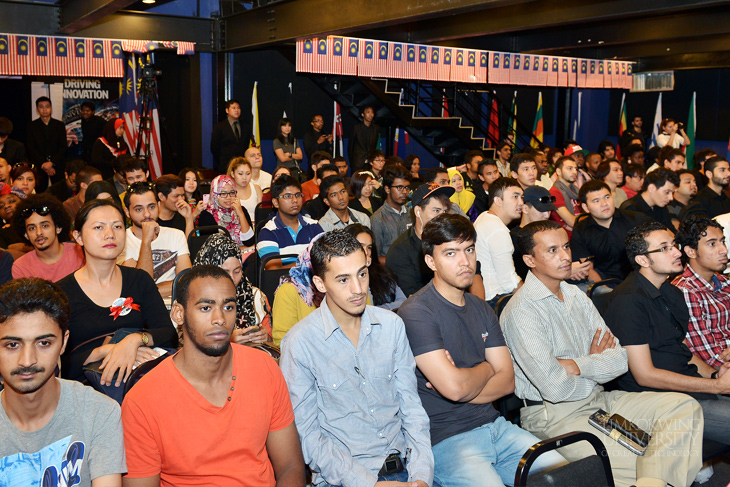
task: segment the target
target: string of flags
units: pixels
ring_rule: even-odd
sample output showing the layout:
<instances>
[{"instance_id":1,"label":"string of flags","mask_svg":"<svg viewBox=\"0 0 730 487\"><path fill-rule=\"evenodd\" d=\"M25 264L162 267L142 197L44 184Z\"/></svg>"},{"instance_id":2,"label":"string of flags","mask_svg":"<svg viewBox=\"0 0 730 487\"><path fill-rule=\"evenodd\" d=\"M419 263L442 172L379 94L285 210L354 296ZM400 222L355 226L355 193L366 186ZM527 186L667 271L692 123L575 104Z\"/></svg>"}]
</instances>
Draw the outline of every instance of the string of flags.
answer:
<instances>
[{"instance_id":1,"label":"string of flags","mask_svg":"<svg viewBox=\"0 0 730 487\"><path fill-rule=\"evenodd\" d=\"M298 40L296 50L296 71L301 72L371 77L380 77L450 82L499 84L558 87L631 89L633 84L633 66L631 62L614 60L600 60L477 50L333 36L325 38L313 38Z\"/></svg>"},{"instance_id":2,"label":"string of flags","mask_svg":"<svg viewBox=\"0 0 730 487\"><path fill-rule=\"evenodd\" d=\"M123 58L125 52L145 53L163 47L177 49L177 53L181 55L195 54L195 46L193 42L160 41L119 40L9 34L0 34L0 75L23 76L62 76L85 77L105 77L120 78L124 75Z\"/></svg>"}]
</instances>

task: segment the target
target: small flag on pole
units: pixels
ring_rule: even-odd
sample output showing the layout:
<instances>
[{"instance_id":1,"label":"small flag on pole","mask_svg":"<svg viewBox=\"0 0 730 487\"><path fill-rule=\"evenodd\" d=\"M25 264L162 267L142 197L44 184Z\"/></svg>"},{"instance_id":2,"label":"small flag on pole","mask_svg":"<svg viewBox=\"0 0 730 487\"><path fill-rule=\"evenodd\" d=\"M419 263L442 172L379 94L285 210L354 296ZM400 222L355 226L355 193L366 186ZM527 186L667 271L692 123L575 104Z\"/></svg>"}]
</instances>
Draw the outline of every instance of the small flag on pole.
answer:
<instances>
[{"instance_id":1,"label":"small flag on pole","mask_svg":"<svg viewBox=\"0 0 730 487\"><path fill-rule=\"evenodd\" d=\"M336 157L338 154L338 142L339 144L339 155L344 156L343 145L343 134L342 121L339 104L335 100L334 105L334 109L333 130L332 134L333 138L333 157Z\"/></svg>"},{"instance_id":2,"label":"small flag on pole","mask_svg":"<svg viewBox=\"0 0 730 487\"><path fill-rule=\"evenodd\" d=\"M662 93L660 93L658 98L657 105L655 113L652 136L650 141L649 148L653 147L657 145L657 139L660 132L660 127L662 119Z\"/></svg>"},{"instance_id":3,"label":"small flag on pole","mask_svg":"<svg viewBox=\"0 0 730 487\"><path fill-rule=\"evenodd\" d=\"M532 131L534 138L531 139L530 145L534 148L538 148L543 141L543 115L542 92L539 93L537 109Z\"/></svg>"},{"instance_id":4,"label":"small flag on pole","mask_svg":"<svg viewBox=\"0 0 730 487\"><path fill-rule=\"evenodd\" d=\"M627 124L626 107L626 102L625 100L626 96L625 92L622 96L621 108L619 118L619 127L618 134L620 138L624 131L628 128ZM617 144L615 153L615 157L620 160L621 158L620 144Z\"/></svg>"},{"instance_id":5,"label":"small flag on pole","mask_svg":"<svg viewBox=\"0 0 730 487\"><path fill-rule=\"evenodd\" d=\"M687 121L687 128L686 133L690 141L689 145L685 147L686 151L686 159L689 169L693 169L693 159L695 151L696 120L696 91L693 94Z\"/></svg>"},{"instance_id":6,"label":"small flag on pole","mask_svg":"<svg viewBox=\"0 0 730 487\"><path fill-rule=\"evenodd\" d=\"M257 81L255 81L252 94L252 117L253 119L252 130L254 137L254 141L250 143L249 147L260 147L260 140L259 115L258 111L257 90Z\"/></svg>"},{"instance_id":7,"label":"small flag on pole","mask_svg":"<svg viewBox=\"0 0 730 487\"><path fill-rule=\"evenodd\" d=\"M509 122L508 125L508 134L512 136L512 144L514 145L516 138L517 113L516 101L517 91L514 91Z\"/></svg>"}]
</instances>

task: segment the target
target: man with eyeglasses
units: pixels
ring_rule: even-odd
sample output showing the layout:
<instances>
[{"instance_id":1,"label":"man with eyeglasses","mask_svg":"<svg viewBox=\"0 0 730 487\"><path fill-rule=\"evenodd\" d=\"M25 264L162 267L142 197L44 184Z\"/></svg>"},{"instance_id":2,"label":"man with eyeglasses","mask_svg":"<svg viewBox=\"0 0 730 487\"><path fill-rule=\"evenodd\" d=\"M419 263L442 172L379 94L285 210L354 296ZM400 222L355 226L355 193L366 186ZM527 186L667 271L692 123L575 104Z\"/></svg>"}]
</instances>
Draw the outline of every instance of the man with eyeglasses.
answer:
<instances>
[{"instance_id":1,"label":"man with eyeglasses","mask_svg":"<svg viewBox=\"0 0 730 487\"><path fill-rule=\"evenodd\" d=\"M343 229L347 226L354 223L361 223L369 228L371 225L369 217L362 212L349 208L349 196L343 178L339 176L330 176L323 179L320 185L320 197L325 204L329 209L319 221L321 227L326 232L336 229Z\"/></svg>"},{"instance_id":2,"label":"man with eyeglasses","mask_svg":"<svg viewBox=\"0 0 730 487\"><path fill-rule=\"evenodd\" d=\"M118 264L144 270L154 279L162 298L170 298L172 291L172 284L177 274L192 267L187 241L183 232L173 228L161 227L158 223L159 209L154 184L150 182L138 182L131 185L125 194L124 201L126 216L132 221L132 226L127 229L125 249L118 257Z\"/></svg>"},{"instance_id":3,"label":"man with eyeglasses","mask_svg":"<svg viewBox=\"0 0 730 487\"><path fill-rule=\"evenodd\" d=\"M695 398L702 406L704 417L704 438L730 445L730 398L721 395L730 393L730 364L724 363L716 370L690 351L686 342L690 316L682 291L668 282L668 277L683 271L682 254L674 240L674 234L659 222L648 222L633 228L626 236L626 252L635 270L612 293L604 315L606 323L621 342L628 355L629 371L618 378L618 386L623 390L632 392L655 391L672 391L683 392Z\"/></svg>"},{"instance_id":4,"label":"man with eyeglasses","mask_svg":"<svg viewBox=\"0 0 730 487\"><path fill-rule=\"evenodd\" d=\"M385 264L385 258L392 243L412 225L411 215L406 206L410 184L410 172L402 165L395 164L386 166L383 171L382 186L386 196L385 202L373 215L371 219L373 233L374 233L381 263Z\"/></svg>"},{"instance_id":5,"label":"man with eyeglasses","mask_svg":"<svg viewBox=\"0 0 730 487\"><path fill-rule=\"evenodd\" d=\"M318 114L313 116L310 123L312 128L304 135L303 140L304 150L308 161L310 161L313 154L318 151L323 151L332 154L332 142L333 138L332 134L323 133L324 121L322 115Z\"/></svg>"},{"instance_id":6,"label":"man with eyeglasses","mask_svg":"<svg viewBox=\"0 0 730 487\"><path fill-rule=\"evenodd\" d=\"M281 175L273 182L271 187L272 203L278 212L261 229L258 236L257 251L262 260L267 257L290 254L299 255L304 251L313 238L322 233L323 229L317 221L300 214L303 203L303 197L301 185L296 179L288 175ZM265 269L269 270L293 267L296 261L295 257L283 258L275 258L266 262Z\"/></svg>"},{"instance_id":7,"label":"man with eyeglasses","mask_svg":"<svg viewBox=\"0 0 730 487\"><path fill-rule=\"evenodd\" d=\"M30 195L19 203L13 217L13 226L17 234L23 236L25 240L33 246L33 251L27 253L14 262L12 270L13 278L36 277L55 282L83 267L84 261L84 253L82 247L72 242L66 242L71 226L71 221L65 209L54 196L44 193Z\"/></svg>"}]
</instances>

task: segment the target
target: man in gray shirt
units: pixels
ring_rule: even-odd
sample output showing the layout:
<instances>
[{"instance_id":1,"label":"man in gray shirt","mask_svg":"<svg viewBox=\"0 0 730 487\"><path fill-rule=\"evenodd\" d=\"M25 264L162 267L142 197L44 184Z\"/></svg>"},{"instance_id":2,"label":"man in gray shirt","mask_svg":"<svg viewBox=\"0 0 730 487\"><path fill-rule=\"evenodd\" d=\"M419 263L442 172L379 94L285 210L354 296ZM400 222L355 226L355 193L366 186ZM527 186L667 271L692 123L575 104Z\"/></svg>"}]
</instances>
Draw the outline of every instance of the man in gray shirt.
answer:
<instances>
[{"instance_id":1,"label":"man in gray shirt","mask_svg":"<svg viewBox=\"0 0 730 487\"><path fill-rule=\"evenodd\" d=\"M79 383L55 378L54 373L58 360L67 343L70 308L65 294L54 284L38 278L25 278L12 281L0 287L0 370L5 386L1 396L0 413L0 485L97 486L121 486L121 475L126 469L120 408L115 401Z\"/></svg>"},{"instance_id":2,"label":"man in gray shirt","mask_svg":"<svg viewBox=\"0 0 730 487\"><path fill-rule=\"evenodd\" d=\"M312 246L311 255L314 283L326 296L320 307L292 328L281 343L281 368L288 386L305 461L314 472L312 485L317 487L340 486L367 487L380 486L382 482L397 482L404 487L427 487L432 485L434 463L429 435L429 421L417 393L414 359L406 337L403 321L391 312L367 305L369 276L365 250L355 238L340 229L323 234Z\"/></svg>"},{"instance_id":3,"label":"man in gray shirt","mask_svg":"<svg viewBox=\"0 0 730 487\"><path fill-rule=\"evenodd\" d=\"M397 164L384 167L382 185L386 195L385 203L374 213L371 219L372 229L375 235L379 256L383 265L388 251L393 242L413 224L406 203L408 198L410 181L410 174L404 166Z\"/></svg>"}]
</instances>

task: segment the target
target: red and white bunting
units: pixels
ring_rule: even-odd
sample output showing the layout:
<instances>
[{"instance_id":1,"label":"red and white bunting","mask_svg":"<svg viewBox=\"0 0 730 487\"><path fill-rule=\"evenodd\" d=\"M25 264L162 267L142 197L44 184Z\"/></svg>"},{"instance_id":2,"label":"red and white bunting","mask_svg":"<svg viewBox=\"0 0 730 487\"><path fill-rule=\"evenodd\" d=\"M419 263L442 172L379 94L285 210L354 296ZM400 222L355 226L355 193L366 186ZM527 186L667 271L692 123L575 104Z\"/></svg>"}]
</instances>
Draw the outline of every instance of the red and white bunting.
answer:
<instances>
[{"instance_id":1,"label":"red and white bunting","mask_svg":"<svg viewBox=\"0 0 730 487\"><path fill-rule=\"evenodd\" d=\"M306 39L298 40L296 44L296 72L302 72L311 73L314 54L314 39Z\"/></svg>"},{"instance_id":2,"label":"red and white bunting","mask_svg":"<svg viewBox=\"0 0 730 487\"><path fill-rule=\"evenodd\" d=\"M426 80L438 81L439 77L439 67L441 60L441 48L433 46L428 46L428 64L426 76Z\"/></svg>"},{"instance_id":3,"label":"red and white bunting","mask_svg":"<svg viewBox=\"0 0 730 487\"><path fill-rule=\"evenodd\" d=\"M342 73L340 74L354 76L358 74L358 61L359 39L345 38L344 39L343 43L346 50L343 54L342 65Z\"/></svg>"}]
</instances>

